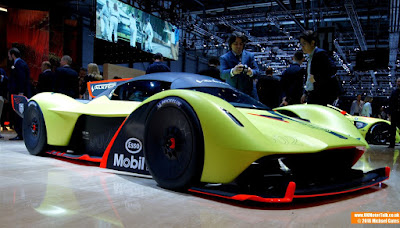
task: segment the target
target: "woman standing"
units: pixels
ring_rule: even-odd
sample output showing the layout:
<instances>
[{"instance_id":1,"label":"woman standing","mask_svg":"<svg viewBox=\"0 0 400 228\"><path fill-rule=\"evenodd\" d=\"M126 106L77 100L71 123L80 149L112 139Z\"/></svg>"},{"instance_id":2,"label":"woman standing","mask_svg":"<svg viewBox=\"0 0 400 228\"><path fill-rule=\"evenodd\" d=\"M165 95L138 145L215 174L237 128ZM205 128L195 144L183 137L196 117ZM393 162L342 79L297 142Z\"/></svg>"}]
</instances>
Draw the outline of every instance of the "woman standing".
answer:
<instances>
[{"instance_id":1,"label":"woman standing","mask_svg":"<svg viewBox=\"0 0 400 228\"><path fill-rule=\"evenodd\" d=\"M101 75L97 64L93 63L89 63L87 69L88 73L84 78L82 85L81 84L80 97L82 99L90 99L87 87L87 83L93 81L98 81L103 80L103 76Z\"/></svg>"},{"instance_id":2,"label":"woman standing","mask_svg":"<svg viewBox=\"0 0 400 228\"><path fill-rule=\"evenodd\" d=\"M361 116L370 117L372 116L372 110L371 103L373 100L373 98L369 96L366 96L365 100L363 101L365 102L362 108L361 115Z\"/></svg>"}]
</instances>

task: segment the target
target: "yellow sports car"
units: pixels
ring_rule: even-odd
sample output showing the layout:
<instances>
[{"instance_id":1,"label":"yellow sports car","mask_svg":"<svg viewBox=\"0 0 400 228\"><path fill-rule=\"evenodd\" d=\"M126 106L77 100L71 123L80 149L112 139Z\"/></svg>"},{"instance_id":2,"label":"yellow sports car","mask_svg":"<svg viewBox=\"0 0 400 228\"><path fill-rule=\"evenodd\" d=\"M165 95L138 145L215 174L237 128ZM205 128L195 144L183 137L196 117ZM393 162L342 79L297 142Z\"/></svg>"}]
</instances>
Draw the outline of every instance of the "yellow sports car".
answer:
<instances>
[{"instance_id":1,"label":"yellow sports car","mask_svg":"<svg viewBox=\"0 0 400 228\"><path fill-rule=\"evenodd\" d=\"M327 106L341 113L347 118L354 123L354 124L368 143L373 144L385 144L389 142L390 136L390 127L391 123L389 121L378 118L359 116L353 116L345 111L333 106L329 105ZM398 144L400 141L399 129L397 127L396 136L395 140Z\"/></svg>"},{"instance_id":2,"label":"yellow sports car","mask_svg":"<svg viewBox=\"0 0 400 228\"><path fill-rule=\"evenodd\" d=\"M130 80L113 82L96 82L98 86L92 87L105 90L90 101L79 100L57 93L41 93L31 98L22 109L17 103L19 113L23 110L23 138L28 151L34 155L53 155L98 162L101 167L142 174L151 174L160 187L180 191L185 190L237 200L251 200L265 202L290 202L295 198L302 198L338 194L366 188L379 183L389 178L389 168L385 167L367 172L352 169L368 145L358 130L343 115L327 107L315 105L291 106L281 110L273 111L264 105L223 82L209 77L186 73L169 72L144 75Z\"/></svg>"}]
</instances>

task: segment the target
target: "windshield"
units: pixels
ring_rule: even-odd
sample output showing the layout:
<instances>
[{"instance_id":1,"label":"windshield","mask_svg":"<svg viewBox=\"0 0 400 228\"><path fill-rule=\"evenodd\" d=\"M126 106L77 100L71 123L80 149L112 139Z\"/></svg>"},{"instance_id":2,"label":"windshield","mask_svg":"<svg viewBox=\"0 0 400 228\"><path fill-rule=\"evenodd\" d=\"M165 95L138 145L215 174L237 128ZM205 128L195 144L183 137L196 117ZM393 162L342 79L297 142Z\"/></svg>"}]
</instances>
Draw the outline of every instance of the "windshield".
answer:
<instances>
[{"instance_id":1,"label":"windshield","mask_svg":"<svg viewBox=\"0 0 400 228\"><path fill-rule=\"evenodd\" d=\"M262 103L243 93L237 90L236 90L229 88L207 87L196 87L194 88L188 88L191 90L202 92L216 96L228 102L234 106L236 107L262 109L271 110L271 109Z\"/></svg>"},{"instance_id":2,"label":"windshield","mask_svg":"<svg viewBox=\"0 0 400 228\"><path fill-rule=\"evenodd\" d=\"M134 81L126 83L116 88L113 92L111 98L113 100L117 100L138 101L143 101L149 97L157 93L170 89L170 84L172 83L167 82L148 80L137 80L139 81Z\"/></svg>"}]
</instances>

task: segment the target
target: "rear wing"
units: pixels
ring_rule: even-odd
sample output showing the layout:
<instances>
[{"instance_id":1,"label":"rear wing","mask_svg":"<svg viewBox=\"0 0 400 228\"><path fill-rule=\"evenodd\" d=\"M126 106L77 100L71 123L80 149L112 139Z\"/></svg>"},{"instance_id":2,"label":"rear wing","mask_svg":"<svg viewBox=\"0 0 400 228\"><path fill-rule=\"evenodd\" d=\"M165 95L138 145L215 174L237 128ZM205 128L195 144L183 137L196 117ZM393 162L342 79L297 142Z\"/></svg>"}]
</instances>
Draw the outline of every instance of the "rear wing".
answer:
<instances>
[{"instance_id":1,"label":"rear wing","mask_svg":"<svg viewBox=\"0 0 400 228\"><path fill-rule=\"evenodd\" d=\"M108 89L116 86L120 84L125 81L132 79L130 78L125 78L123 79L104 80L99 81L95 81L87 82L87 86L89 94L91 98L95 98L96 97L103 92Z\"/></svg>"},{"instance_id":2,"label":"rear wing","mask_svg":"<svg viewBox=\"0 0 400 228\"><path fill-rule=\"evenodd\" d=\"M22 118L23 118L23 114L25 109L26 109L28 102L28 98L24 96L20 95L16 95L12 94L11 97L12 107L15 112Z\"/></svg>"}]
</instances>

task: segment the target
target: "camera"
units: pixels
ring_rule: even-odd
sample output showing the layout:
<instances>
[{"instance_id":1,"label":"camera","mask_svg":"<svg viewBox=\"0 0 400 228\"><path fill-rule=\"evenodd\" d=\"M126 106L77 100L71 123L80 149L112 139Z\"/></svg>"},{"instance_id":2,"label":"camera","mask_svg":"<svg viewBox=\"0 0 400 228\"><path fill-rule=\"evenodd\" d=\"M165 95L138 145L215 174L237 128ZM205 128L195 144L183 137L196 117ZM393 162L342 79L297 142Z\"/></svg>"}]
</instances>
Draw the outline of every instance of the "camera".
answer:
<instances>
[{"instance_id":1,"label":"camera","mask_svg":"<svg viewBox=\"0 0 400 228\"><path fill-rule=\"evenodd\" d=\"M247 74L248 68L248 66L247 65L243 65L243 71L241 71L245 74Z\"/></svg>"}]
</instances>

